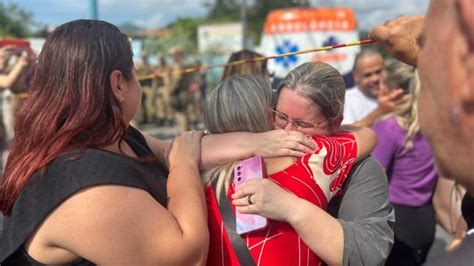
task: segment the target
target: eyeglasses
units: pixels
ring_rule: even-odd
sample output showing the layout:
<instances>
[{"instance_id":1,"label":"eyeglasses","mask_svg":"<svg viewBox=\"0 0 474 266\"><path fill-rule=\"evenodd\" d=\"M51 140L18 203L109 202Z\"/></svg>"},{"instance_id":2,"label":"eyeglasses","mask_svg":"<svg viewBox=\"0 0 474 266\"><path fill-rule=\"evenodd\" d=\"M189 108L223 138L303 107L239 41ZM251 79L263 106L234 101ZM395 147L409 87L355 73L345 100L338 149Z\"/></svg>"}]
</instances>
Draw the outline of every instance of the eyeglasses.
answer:
<instances>
[{"instance_id":1,"label":"eyeglasses","mask_svg":"<svg viewBox=\"0 0 474 266\"><path fill-rule=\"evenodd\" d=\"M285 128L288 124L289 123L291 123L294 128L295 129L300 128L304 128L306 129L316 127L325 122L326 122L326 119L323 120L318 122L311 122L303 120L293 120L289 118L284 114L276 110L272 110L274 122L277 126L281 128Z\"/></svg>"}]
</instances>

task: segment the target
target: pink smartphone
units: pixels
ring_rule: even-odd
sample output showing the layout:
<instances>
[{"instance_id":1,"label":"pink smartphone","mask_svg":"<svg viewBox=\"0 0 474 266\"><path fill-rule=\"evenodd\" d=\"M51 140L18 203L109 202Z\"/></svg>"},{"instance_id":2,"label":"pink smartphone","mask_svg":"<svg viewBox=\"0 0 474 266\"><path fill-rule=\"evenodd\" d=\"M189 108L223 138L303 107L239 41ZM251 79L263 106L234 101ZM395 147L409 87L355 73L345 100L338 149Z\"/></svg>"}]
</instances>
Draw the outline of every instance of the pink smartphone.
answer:
<instances>
[{"instance_id":1,"label":"pink smartphone","mask_svg":"<svg viewBox=\"0 0 474 266\"><path fill-rule=\"evenodd\" d=\"M233 184L235 189L247 181L253 179L260 178L264 178L263 163L263 158L259 156L256 156L249 159L239 162L234 168L234 177ZM236 211L236 232L239 234L243 234L247 233L264 228L267 224L267 219L261 215L249 214L243 214Z\"/></svg>"}]
</instances>

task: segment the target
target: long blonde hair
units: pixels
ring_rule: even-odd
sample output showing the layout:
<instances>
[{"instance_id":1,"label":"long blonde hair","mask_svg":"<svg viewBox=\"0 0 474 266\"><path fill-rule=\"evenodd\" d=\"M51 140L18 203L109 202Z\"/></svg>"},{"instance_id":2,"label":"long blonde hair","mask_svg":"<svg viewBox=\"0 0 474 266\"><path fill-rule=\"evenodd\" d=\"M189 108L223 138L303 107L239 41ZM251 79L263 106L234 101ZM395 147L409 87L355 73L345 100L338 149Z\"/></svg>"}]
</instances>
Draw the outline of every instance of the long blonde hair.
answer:
<instances>
[{"instance_id":1,"label":"long blonde hair","mask_svg":"<svg viewBox=\"0 0 474 266\"><path fill-rule=\"evenodd\" d=\"M391 89L398 88L402 89L410 96L407 102L394 112L394 116L400 127L406 130L406 135L404 143L405 150L410 150L413 146L413 141L416 135L419 131L418 112L418 107L417 103L419 98L420 90L420 84L416 68L400 62L398 61L393 61L386 66L387 76L385 80L386 86Z\"/></svg>"},{"instance_id":2,"label":"long blonde hair","mask_svg":"<svg viewBox=\"0 0 474 266\"><path fill-rule=\"evenodd\" d=\"M266 132L273 128L270 115L272 100L271 84L260 76L231 76L224 80L213 90L207 95L204 116L204 122L207 129L211 134L219 133L243 131L254 132ZM205 172L202 177L205 185L210 185L217 177L216 190L216 195L218 200L224 188L233 179L233 168L236 162L226 164L216 167Z\"/></svg>"}]
</instances>

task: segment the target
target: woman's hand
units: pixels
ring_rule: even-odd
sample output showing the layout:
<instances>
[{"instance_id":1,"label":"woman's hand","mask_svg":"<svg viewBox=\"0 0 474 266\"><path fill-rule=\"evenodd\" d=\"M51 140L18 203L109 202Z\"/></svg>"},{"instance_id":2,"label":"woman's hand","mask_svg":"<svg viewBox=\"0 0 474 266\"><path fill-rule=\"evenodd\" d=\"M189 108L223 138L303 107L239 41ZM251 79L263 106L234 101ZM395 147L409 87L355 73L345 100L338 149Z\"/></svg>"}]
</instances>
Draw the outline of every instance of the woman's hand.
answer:
<instances>
[{"instance_id":1,"label":"woman's hand","mask_svg":"<svg viewBox=\"0 0 474 266\"><path fill-rule=\"evenodd\" d=\"M237 211L248 214L258 214L270 219L280 221L284 221L288 222L292 213L292 210L296 205L299 198L293 194L283 189L267 178L262 179L253 179L240 186L232 196L233 199L232 203L236 206Z\"/></svg>"},{"instance_id":2,"label":"woman's hand","mask_svg":"<svg viewBox=\"0 0 474 266\"><path fill-rule=\"evenodd\" d=\"M205 136L202 141L203 148L201 158L201 169L206 170L219 165L238 160L249 158L258 155L264 157L281 157L285 156L300 157L318 150L317 144L311 139L300 132L294 131L288 131L280 129L262 133L238 132L219 134L210 134Z\"/></svg>"},{"instance_id":3,"label":"woman's hand","mask_svg":"<svg viewBox=\"0 0 474 266\"><path fill-rule=\"evenodd\" d=\"M169 160L170 170L180 165L185 165L194 167L198 167L200 161L201 147L201 138L204 132L200 131L190 131L182 134L175 139L172 144L171 150L169 156Z\"/></svg>"},{"instance_id":4,"label":"woman's hand","mask_svg":"<svg viewBox=\"0 0 474 266\"><path fill-rule=\"evenodd\" d=\"M269 179L253 179L240 186L232 196L233 200L232 202L236 207L237 211L248 214L258 214L273 220L287 222L294 228L296 232L309 247L314 252L329 265L342 265L343 260L344 240L344 236L342 226L340 222L318 206L287 191L277 185ZM252 204L248 204L250 199Z\"/></svg>"},{"instance_id":5,"label":"woman's hand","mask_svg":"<svg viewBox=\"0 0 474 266\"><path fill-rule=\"evenodd\" d=\"M251 144L255 149L255 155L259 155L263 157L279 157L284 156L301 157L308 153L313 153L319 150L319 148L315 142L307 136L300 132L296 131L289 131L280 129L270 131L253 135Z\"/></svg>"},{"instance_id":6,"label":"woman's hand","mask_svg":"<svg viewBox=\"0 0 474 266\"><path fill-rule=\"evenodd\" d=\"M29 66L28 65L31 61L30 55L27 53L22 53L19 57L17 63L18 64L19 64L23 67Z\"/></svg>"}]
</instances>

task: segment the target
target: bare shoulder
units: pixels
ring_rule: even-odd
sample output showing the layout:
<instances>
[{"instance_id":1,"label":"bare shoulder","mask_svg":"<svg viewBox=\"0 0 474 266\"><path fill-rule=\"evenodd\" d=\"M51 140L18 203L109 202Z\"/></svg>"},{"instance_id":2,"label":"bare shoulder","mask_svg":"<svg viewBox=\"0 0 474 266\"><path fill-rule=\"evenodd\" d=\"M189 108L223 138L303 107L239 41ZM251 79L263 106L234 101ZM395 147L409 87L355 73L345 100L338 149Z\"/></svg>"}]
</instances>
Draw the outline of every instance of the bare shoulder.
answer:
<instances>
[{"instance_id":1,"label":"bare shoulder","mask_svg":"<svg viewBox=\"0 0 474 266\"><path fill-rule=\"evenodd\" d=\"M165 208L158 203L148 192L137 188L115 185L102 185L83 189L73 195L56 208L44 221L30 239L27 246L27 250L30 255L44 263L48 264L67 263L64 259L78 257L91 258L95 262L111 262L118 259L131 262L139 254L146 257L149 249L146 245L152 246L150 235L159 235L160 229L170 225L170 215Z\"/></svg>"}]
</instances>

